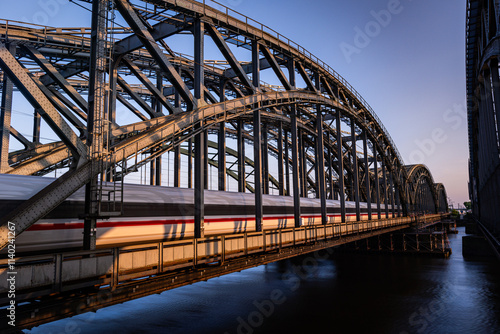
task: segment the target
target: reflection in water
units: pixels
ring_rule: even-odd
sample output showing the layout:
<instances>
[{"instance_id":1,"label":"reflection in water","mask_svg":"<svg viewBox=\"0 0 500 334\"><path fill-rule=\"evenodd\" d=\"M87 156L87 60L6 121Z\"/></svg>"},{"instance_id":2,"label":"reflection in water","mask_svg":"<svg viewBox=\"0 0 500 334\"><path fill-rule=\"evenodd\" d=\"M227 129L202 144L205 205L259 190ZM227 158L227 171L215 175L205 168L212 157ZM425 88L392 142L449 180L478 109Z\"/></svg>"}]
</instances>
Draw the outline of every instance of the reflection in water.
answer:
<instances>
[{"instance_id":1,"label":"reflection in water","mask_svg":"<svg viewBox=\"0 0 500 334\"><path fill-rule=\"evenodd\" d=\"M425 257L354 254L341 254L330 256L325 252L303 256L251 269L107 308L102 310L55 322L32 329L32 333L226 333L469 333L500 333L500 272L497 261L467 261L462 258L461 241L464 229L460 227L460 235L449 235L453 253L449 259Z\"/></svg>"}]
</instances>

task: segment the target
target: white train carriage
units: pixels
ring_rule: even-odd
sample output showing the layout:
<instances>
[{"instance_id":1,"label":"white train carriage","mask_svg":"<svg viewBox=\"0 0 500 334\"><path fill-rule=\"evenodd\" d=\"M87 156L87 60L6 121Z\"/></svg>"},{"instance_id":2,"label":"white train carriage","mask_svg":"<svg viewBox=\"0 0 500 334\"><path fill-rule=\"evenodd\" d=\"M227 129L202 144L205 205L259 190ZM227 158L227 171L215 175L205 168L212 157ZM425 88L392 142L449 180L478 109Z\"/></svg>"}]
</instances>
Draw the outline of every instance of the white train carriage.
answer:
<instances>
[{"instance_id":1,"label":"white train carriage","mask_svg":"<svg viewBox=\"0 0 500 334\"><path fill-rule=\"evenodd\" d=\"M124 215L107 219L98 219L97 224L97 246L103 247L112 245L186 238L194 236L194 195L192 189L124 184ZM17 252L56 249L79 248L83 241L83 220L78 218L84 213L84 188L76 192L44 218L38 221L16 239L16 248ZM250 232L255 230L254 203L254 195L250 193L207 191L205 193L205 235L211 235ZM0 214L4 215L55 180L54 178L2 174L0 178ZM291 227L295 225L294 216L293 197L283 196L263 195L263 229L271 229ZM319 199L301 198L301 225L321 225L321 205ZM341 223L340 200L327 200L327 213L329 222ZM356 221L355 202L346 202L346 222ZM362 221L368 219L367 203L360 203ZM377 219L376 204L372 204L372 217ZM386 218L382 204L382 218Z\"/></svg>"}]
</instances>

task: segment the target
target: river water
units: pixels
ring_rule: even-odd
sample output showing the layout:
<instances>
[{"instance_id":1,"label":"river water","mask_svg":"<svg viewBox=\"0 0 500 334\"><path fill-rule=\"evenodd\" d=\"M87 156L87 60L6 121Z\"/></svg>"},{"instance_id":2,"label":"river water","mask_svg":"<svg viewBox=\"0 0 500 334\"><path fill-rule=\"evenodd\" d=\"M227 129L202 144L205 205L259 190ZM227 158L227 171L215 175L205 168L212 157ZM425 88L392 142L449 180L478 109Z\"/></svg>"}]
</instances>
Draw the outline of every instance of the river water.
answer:
<instances>
[{"instance_id":1,"label":"river water","mask_svg":"<svg viewBox=\"0 0 500 334\"><path fill-rule=\"evenodd\" d=\"M325 252L307 255L243 271L154 295L104 309L47 324L24 332L31 333L93 333L216 333L225 334L246 333L488 333L500 333L500 264L494 260L465 260L462 256L462 238L465 228L459 228L460 234L449 236L453 253L448 259L429 257L369 254L329 254Z\"/></svg>"}]
</instances>

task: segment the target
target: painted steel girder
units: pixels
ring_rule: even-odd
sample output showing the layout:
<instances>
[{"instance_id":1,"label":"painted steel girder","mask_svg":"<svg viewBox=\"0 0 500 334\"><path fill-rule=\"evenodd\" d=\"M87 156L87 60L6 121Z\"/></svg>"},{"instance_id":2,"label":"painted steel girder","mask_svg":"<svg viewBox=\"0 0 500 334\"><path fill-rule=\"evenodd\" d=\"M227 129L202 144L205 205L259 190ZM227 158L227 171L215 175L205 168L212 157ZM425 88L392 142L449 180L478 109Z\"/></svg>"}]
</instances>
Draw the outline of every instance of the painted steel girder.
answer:
<instances>
[{"instance_id":1,"label":"painted steel girder","mask_svg":"<svg viewBox=\"0 0 500 334\"><path fill-rule=\"evenodd\" d=\"M75 101L78 106L86 113L88 113L88 103L83 98L68 82L64 76L60 74L56 68L47 60L43 54L33 47L25 46L23 50L26 50L30 56L66 93L70 97Z\"/></svg>"},{"instance_id":2,"label":"painted steel girder","mask_svg":"<svg viewBox=\"0 0 500 334\"><path fill-rule=\"evenodd\" d=\"M281 69L279 65L274 56L266 46L262 45L260 45L260 49L263 53L266 59L269 63L280 81L287 91L288 90L292 90L293 88Z\"/></svg>"},{"instance_id":3,"label":"painted steel girder","mask_svg":"<svg viewBox=\"0 0 500 334\"><path fill-rule=\"evenodd\" d=\"M260 29L253 26L247 22L239 20L225 13L200 3L187 0L143 0L146 2L154 4L160 7L176 10L192 17L199 17L203 16L206 20L211 20L218 25L227 28L237 34L242 34L253 40L259 40L261 44L280 52L310 68L316 73L328 80L340 92L344 91L344 99L349 107L355 106L354 110L366 117L363 117L371 121L375 131L383 134L382 140L385 146L389 147L393 155L403 162L396 147L392 146L392 140L382 124L379 124L377 117L373 114L370 108L358 93L337 73L329 69L325 68L325 64L318 62L314 56L305 54L298 49L296 44L283 42L277 37L271 34L265 34ZM289 89L288 85L283 84L286 89ZM286 79L283 75L280 79ZM279 70L276 75L280 76Z\"/></svg>"},{"instance_id":4,"label":"painted steel girder","mask_svg":"<svg viewBox=\"0 0 500 334\"><path fill-rule=\"evenodd\" d=\"M153 95L156 99L160 101L163 106L165 106L170 113L178 113L182 111L180 108L177 108L172 105L158 89L131 60L127 57L123 57L122 60L126 65L132 72L146 87ZM157 113L156 117L164 115L161 113Z\"/></svg>"},{"instance_id":5,"label":"painted steel girder","mask_svg":"<svg viewBox=\"0 0 500 334\"><path fill-rule=\"evenodd\" d=\"M246 74L241 65L237 60L230 49L226 43L224 39L218 30L210 24L206 23L205 28L209 33L215 43L225 58L228 62L238 78L240 79L241 83L247 87L252 94L256 89L250 79Z\"/></svg>"},{"instance_id":6,"label":"painted steel girder","mask_svg":"<svg viewBox=\"0 0 500 334\"><path fill-rule=\"evenodd\" d=\"M24 231L41 218L46 215L82 186L87 183L90 178L96 175L91 175L91 162L85 162L78 167L64 174L38 193L15 209L15 210L5 216L0 218L0 249L4 248L8 243L8 237L9 231L12 231L12 226L17 237Z\"/></svg>"},{"instance_id":7,"label":"painted steel girder","mask_svg":"<svg viewBox=\"0 0 500 334\"><path fill-rule=\"evenodd\" d=\"M170 116L165 116L149 121L150 129L134 137L126 139L113 147L114 154L107 160L109 165L123 160L147 148L172 139L186 129L191 128L197 124L201 124L205 127L209 127L221 121L226 121L239 115L251 112L255 108L264 108L274 104L291 104L298 100L303 101L310 100L315 103L320 102L329 105L333 104L338 108L342 107L331 100L318 95L304 92L290 91L292 92L277 92L254 95L203 107L194 111ZM33 198L27 201L25 205L15 212L5 218L16 222L20 222L18 232L20 233L63 201L73 192L80 188L93 176L87 168L91 164L86 164L76 170L72 170L56 181L53 186L41 192ZM7 233L0 235L0 246L1 248L5 245ZM7 220L2 220L3 224L0 228L0 232L7 231ZM43 198L51 198L49 203ZM38 215L33 213L37 209Z\"/></svg>"},{"instance_id":8,"label":"painted steel girder","mask_svg":"<svg viewBox=\"0 0 500 334\"><path fill-rule=\"evenodd\" d=\"M117 76L117 82L122 88L142 109L148 113L151 118L154 118L163 116L163 114L159 113L158 113L139 96L130 86L125 80L118 75Z\"/></svg>"},{"instance_id":9,"label":"painted steel girder","mask_svg":"<svg viewBox=\"0 0 500 334\"><path fill-rule=\"evenodd\" d=\"M152 26L152 29L150 29L150 34L154 41L163 40L163 39L176 34L188 28L192 23L193 19L189 17L186 17L181 13L168 20L163 21L156 24ZM114 49L117 54L127 54L144 46L142 41L137 34L134 34L116 42L114 46ZM184 22L181 25L180 22Z\"/></svg>"},{"instance_id":10,"label":"painted steel girder","mask_svg":"<svg viewBox=\"0 0 500 334\"><path fill-rule=\"evenodd\" d=\"M195 99L185 84L175 68L170 62L156 43L155 40L135 10L127 0L116 0L115 2L119 11L124 18L134 31L136 35L151 55L157 62L160 67L165 73L166 76L179 93L188 107L188 109L194 109L196 104Z\"/></svg>"},{"instance_id":11,"label":"painted steel girder","mask_svg":"<svg viewBox=\"0 0 500 334\"><path fill-rule=\"evenodd\" d=\"M34 107L38 109L44 119L52 129L70 149L77 160L81 159L86 160L87 148L64 120L37 85L21 65L8 50L2 42L0 42L0 66L26 98Z\"/></svg>"}]
</instances>

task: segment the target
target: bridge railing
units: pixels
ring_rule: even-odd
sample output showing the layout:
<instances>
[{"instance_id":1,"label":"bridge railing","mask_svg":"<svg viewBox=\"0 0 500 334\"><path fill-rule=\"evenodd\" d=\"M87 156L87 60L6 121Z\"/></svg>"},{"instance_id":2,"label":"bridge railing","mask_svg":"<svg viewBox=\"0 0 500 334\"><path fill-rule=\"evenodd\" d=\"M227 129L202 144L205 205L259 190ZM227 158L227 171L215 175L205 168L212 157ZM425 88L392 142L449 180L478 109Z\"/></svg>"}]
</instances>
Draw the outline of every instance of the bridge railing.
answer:
<instances>
[{"instance_id":1,"label":"bridge railing","mask_svg":"<svg viewBox=\"0 0 500 334\"><path fill-rule=\"evenodd\" d=\"M250 254L271 252L292 247L344 238L394 227L410 226L413 218L406 217L379 220L304 226L296 228L275 229L256 232L211 236L205 238L180 240L89 251L81 251L15 258L16 283L16 302L37 298L56 293L96 286L108 285L112 288L135 279L144 278L151 275L157 275L178 269L213 263L222 264L229 259L242 258ZM0 259L0 280L6 283L9 273L9 259ZM7 305L7 286L0 286L0 305Z\"/></svg>"}]
</instances>

